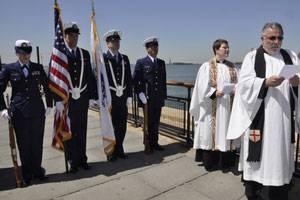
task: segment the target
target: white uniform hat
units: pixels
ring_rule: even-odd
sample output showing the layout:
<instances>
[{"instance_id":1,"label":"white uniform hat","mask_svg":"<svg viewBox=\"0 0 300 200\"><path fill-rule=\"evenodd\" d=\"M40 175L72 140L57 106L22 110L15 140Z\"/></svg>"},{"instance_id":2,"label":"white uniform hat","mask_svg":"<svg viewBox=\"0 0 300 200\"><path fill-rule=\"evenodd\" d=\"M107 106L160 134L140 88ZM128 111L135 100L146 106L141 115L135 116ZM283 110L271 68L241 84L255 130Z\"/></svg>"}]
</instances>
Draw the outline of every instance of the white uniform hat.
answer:
<instances>
[{"instance_id":1,"label":"white uniform hat","mask_svg":"<svg viewBox=\"0 0 300 200\"><path fill-rule=\"evenodd\" d=\"M74 33L80 34L80 30L78 25L77 22L68 22L70 23L65 23L64 26L64 30L65 34L73 32Z\"/></svg>"},{"instance_id":2,"label":"white uniform hat","mask_svg":"<svg viewBox=\"0 0 300 200\"><path fill-rule=\"evenodd\" d=\"M26 40L17 40L15 43L15 47L16 53L23 54L30 54L32 51L32 47L30 41Z\"/></svg>"},{"instance_id":3,"label":"white uniform hat","mask_svg":"<svg viewBox=\"0 0 300 200\"><path fill-rule=\"evenodd\" d=\"M159 38L158 38L154 36L150 36L152 37L148 37L148 38L144 40L143 45L143 46L148 47L149 44L157 44L158 46L159 42Z\"/></svg>"},{"instance_id":4,"label":"white uniform hat","mask_svg":"<svg viewBox=\"0 0 300 200\"><path fill-rule=\"evenodd\" d=\"M113 40L117 39L121 40L121 38L122 32L118 30L113 30L115 29L111 30L105 33L104 35L104 39L107 43L109 40Z\"/></svg>"}]
</instances>

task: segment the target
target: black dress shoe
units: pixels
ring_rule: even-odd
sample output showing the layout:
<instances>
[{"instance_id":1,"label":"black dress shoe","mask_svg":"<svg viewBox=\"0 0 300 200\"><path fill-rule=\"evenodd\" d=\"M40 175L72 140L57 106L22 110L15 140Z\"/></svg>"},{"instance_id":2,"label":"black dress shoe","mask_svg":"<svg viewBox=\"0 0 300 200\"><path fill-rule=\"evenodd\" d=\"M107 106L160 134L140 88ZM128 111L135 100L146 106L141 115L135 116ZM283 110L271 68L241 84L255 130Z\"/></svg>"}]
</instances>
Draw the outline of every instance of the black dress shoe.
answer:
<instances>
[{"instance_id":1,"label":"black dress shoe","mask_svg":"<svg viewBox=\"0 0 300 200\"><path fill-rule=\"evenodd\" d=\"M87 163L83 163L80 165L84 170L88 170L91 169L91 165L90 167Z\"/></svg>"},{"instance_id":2,"label":"black dress shoe","mask_svg":"<svg viewBox=\"0 0 300 200\"><path fill-rule=\"evenodd\" d=\"M109 155L111 156L107 156L107 161L112 162L113 162L117 160L117 156L113 155Z\"/></svg>"},{"instance_id":3,"label":"black dress shoe","mask_svg":"<svg viewBox=\"0 0 300 200\"><path fill-rule=\"evenodd\" d=\"M24 179L22 183L22 187L27 187L31 185L31 180L26 180Z\"/></svg>"},{"instance_id":4,"label":"black dress shoe","mask_svg":"<svg viewBox=\"0 0 300 200\"><path fill-rule=\"evenodd\" d=\"M161 145L157 144L151 147L154 148L152 149L159 151L164 151L164 149Z\"/></svg>"},{"instance_id":5,"label":"black dress shoe","mask_svg":"<svg viewBox=\"0 0 300 200\"><path fill-rule=\"evenodd\" d=\"M122 159L128 159L128 156L124 153L120 153L116 156Z\"/></svg>"},{"instance_id":6,"label":"black dress shoe","mask_svg":"<svg viewBox=\"0 0 300 200\"><path fill-rule=\"evenodd\" d=\"M71 166L69 172L74 174L75 173L78 171L78 167L76 166Z\"/></svg>"},{"instance_id":7,"label":"black dress shoe","mask_svg":"<svg viewBox=\"0 0 300 200\"><path fill-rule=\"evenodd\" d=\"M154 153L153 148L151 147L145 147L144 152L146 155L149 155Z\"/></svg>"},{"instance_id":8,"label":"black dress shoe","mask_svg":"<svg viewBox=\"0 0 300 200\"><path fill-rule=\"evenodd\" d=\"M46 170L42 167L41 166L40 170L35 171L33 174L33 178L36 179L45 180L46 179L45 176Z\"/></svg>"},{"instance_id":9,"label":"black dress shoe","mask_svg":"<svg viewBox=\"0 0 300 200\"><path fill-rule=\"evenodd\" d=\"M49 177L45 175L40 176L36 177L37 178L41 181L45 181L49 179Z\"/></svg>"}]
</instances>

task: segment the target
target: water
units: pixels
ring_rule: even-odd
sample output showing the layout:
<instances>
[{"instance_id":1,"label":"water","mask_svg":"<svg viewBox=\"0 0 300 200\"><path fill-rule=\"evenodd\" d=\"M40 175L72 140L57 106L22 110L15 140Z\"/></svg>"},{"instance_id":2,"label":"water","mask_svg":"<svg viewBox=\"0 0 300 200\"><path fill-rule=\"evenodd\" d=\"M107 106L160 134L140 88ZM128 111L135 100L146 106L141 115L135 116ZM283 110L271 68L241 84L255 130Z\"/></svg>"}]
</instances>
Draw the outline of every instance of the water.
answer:
<instances>
[{"instance_id":1,"label":"water","mask_svg":"<svg viewBox=\"0 0 300 200\"><path fill-rule=\"evenodd\" d=\"M170 64L166 65L167 76L167 80L173 80L185 82L190 82L194 83L195 80L199 69L200 65L177 65Z\"/></svg>"},{"instance_id":2,"label":"water","mask_svg":"<svg viewBox=\"0 0 300 200\"><path fill-rule=\"evenodd\" d=\"M168 81L173 80L171 81L185 82L194 83L197 75L198 70L200 66L200 65L193 64L187 65L182 64L182 65L167 64L166 67L167 79ZM169 96L173 96L186 98L187 96L187 89L184 87L172 86L168 86L167 89L167 95ZM131 66L132 74L134 70L134 65Z\"/></svg>"},{"instance_id":3,"label":"water","mask_svg":"<svg viewBox=\"0 0 300 200\"><path fill-rule=\"evenodd\" d=\"M167 80L173 80L181 82L185 82L194 83L199 69L200 65L178 65L168 64L166 66ZM167 88L167 92L168 96L173 96L186 98L187 96L187 88L183 87L173 86L168 86Z\"/></svg>"},{"instance_id":4,"label":"water","mask_svg":"<svg viewBox=\"0 0 300 200\"><path fill-rule=\"evenodd\" d=\"M177 65L169 64L171 65L166 65L167 76L167 80L174 80L182 82L186 82L195 83L195 82L200 65L199 64L185 65ZM187 89L184 87L182 87L168 86L167 90L168 96L173 96L187 98ZM236 67L239 68L242 66L239 64L235 64Z\"/></svg>"}]
</instances>

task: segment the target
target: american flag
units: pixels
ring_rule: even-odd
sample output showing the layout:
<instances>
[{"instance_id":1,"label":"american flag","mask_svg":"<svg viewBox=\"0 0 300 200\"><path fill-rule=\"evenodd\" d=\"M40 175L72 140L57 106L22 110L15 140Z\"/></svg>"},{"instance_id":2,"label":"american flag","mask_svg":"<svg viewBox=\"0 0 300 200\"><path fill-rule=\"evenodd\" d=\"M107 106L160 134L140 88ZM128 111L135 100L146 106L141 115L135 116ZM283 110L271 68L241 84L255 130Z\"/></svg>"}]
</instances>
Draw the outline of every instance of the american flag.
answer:
<instances>
[{"instance_id":1,"label":"american flag","mask_svg":"<svg viewBox=\"0 0 300 200\"><path fill-rule=\"evenodd\" d=\"M71 138L70 123L68 116L68 104L70 84L70 75L68 71L68 60L66 54L66 45L64 41L62 23L60 15L60 10L58 5L55 0L54 10L55 24L55 36L54 45L52 53L51 62L49 73L50 80L49 81L49 88L57 95L61 98L64 104L64 110L62 115L58 112L55 113L52 146L60 150L64 150L63 142Z\"/></svg>"}]
</instances>

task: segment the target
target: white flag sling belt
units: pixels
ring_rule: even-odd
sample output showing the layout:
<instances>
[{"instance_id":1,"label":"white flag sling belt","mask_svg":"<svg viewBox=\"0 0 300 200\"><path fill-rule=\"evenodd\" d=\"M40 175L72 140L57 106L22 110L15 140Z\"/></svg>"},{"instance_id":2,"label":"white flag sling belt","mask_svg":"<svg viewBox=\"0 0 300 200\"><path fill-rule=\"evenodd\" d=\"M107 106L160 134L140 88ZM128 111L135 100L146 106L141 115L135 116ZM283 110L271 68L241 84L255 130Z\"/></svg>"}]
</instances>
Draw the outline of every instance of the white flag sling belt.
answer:
<instances>
[{"instance_id":1,"label":"white flag sling belt","mask_svg":"<svg viewBox=\"0 0 300 200\"><path fill-rule=\"evenodd\" d=\"M111 74L113 81L115 87L110 86L110 89L115 91L116 92L116 96L121 97L123 94L124 89L126 89L126 87L127 86L123 87L124 85L125 69L125 63L123 57L122 58L122 76L121 85L117 85L116 79L113 71L112 65L110 61L108 61L110 68Z\"/></svg>"},{"instance_id":2,"label":"white flag sling belt","mask_svg":"<svg viewBox=\"0 0 300 200\"><path fill-rule=\"evenodd\" d=\"M81 91L82 93L87 87L87 85L85 85L82 89L82 83L84 71L84 63L83 54L81 48L78 48L80 53L81 59L81 72L80 76L79 85L78 87L74 87L71 80L69 80L71 90L70 88L69 92L72 94L72 98L76 100L80 98Z\"/></svg>"}]
</instances>

